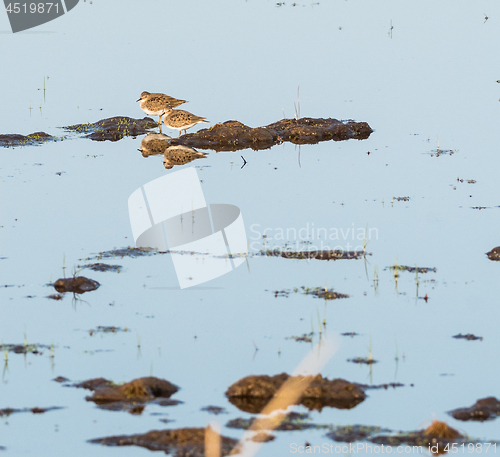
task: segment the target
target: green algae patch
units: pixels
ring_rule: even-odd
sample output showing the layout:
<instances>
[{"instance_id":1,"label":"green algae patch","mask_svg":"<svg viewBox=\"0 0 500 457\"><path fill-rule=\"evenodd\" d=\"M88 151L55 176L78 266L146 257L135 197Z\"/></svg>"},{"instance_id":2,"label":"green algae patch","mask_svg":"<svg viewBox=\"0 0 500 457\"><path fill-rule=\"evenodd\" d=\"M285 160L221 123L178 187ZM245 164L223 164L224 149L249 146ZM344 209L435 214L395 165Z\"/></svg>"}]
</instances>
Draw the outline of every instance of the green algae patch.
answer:
<instances>
[{"instance_id":1,"label":"green algae patch","mask_svg":"<svg viewBox=\"0 0 500 457\"><path fill-rule=\"evenodd\" d=\"M137 119L121 116L117 116L98 121L94 123L79 124L63 127L65 130L81 134L86 138L96 141L117 141L127 136L135 137L147 133L152 129L157 127L157 123L148 117L141 119Z\"/></svg>"},{"instance_id":2,"label":"green algae patch","mask_svg":"<svg viewBox=\"0 0 500 457\"><path fill-rule=\"evenodd\" d=\"M44 132L36 132L26 136L18 134L0 134L0 146L7 147L15 147L34 146L43 144L49 142L53 142L57 141L62 140L62 137L55 137Z\"/></svg>"}]
</instances>

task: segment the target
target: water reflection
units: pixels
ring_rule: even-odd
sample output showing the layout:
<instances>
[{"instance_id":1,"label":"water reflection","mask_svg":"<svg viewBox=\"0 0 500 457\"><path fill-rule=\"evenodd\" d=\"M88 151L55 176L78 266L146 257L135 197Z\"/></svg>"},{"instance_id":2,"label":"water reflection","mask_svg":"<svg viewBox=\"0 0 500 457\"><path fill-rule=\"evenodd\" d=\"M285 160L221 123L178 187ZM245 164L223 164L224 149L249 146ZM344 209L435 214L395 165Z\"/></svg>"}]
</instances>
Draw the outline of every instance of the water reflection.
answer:
<instances>
[{"instance_id":1,"label":"water reflection","mask_svg":"<svg viewBox=\"0 0 500 457\"><path fill-rule=\"evenodd\" d=\"M166 169L170 169L177 165L183 165L191 162L197 159L206 158L208 154L204 152L200 152L193 148L182 145L176 145L174 146L169 146L164 152L164 166Z\"/></svg>"},{"instance_id":2,"label":"water reflection","mask_svg":"<svg viewBox=\"0 0 500 457\"><path fill-rule=\"evenodd\" d=\"M167 135L160 133L150 133L143 138L141 142L140 151L144 157L149 157L147 156L154 155L163 154L170 145L171 138Z\"/></svg>"}]
</instances>

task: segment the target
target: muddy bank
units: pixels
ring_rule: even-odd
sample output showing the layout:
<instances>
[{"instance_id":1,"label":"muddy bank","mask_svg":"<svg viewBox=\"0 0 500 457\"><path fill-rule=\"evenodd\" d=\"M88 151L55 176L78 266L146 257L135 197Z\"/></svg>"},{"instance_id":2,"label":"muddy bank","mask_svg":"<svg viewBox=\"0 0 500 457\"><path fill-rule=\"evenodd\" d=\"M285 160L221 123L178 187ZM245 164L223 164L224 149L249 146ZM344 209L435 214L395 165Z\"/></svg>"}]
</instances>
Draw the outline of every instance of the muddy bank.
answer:
<instances>
[{"instance_id":1,"label":"muddy bank","mask_svg":"<svg viewBox=\"0 0 500 457\"><path fill-rule=\"evenodd\" d=\"M136 119L122 116L118 116L101 120L94 123L80 124L72 125L63 127L65 130L83 134L84 137L96 141L117 141L126 136L130 136L134 137L140 135L148 133L151 129L156 128L158 124L149 117L145 117L142 119Z\"/></svg>"},{"instance_id":2,"label":"muddy bank","mask_svg":"<svg viewBox=\"0 0 500 457\"><path fill-rule=\"evenodd\" d=\"M88 442L110 446L139 446L154 451L163 451L176 457L205 457L205 435L210 433L215 434L208 426L207 429L203 428L189 428L169 430L156 430L143 434L115 436L100 438L91 440ZM220 435L221 456L225 456L238 453L234 449L239 440Z\"/></svg>"},{"instance_id":3,"label":"muddy bank","mask_svg":"<svg viewBox=\"0 0 500 457\"><path fill-rule=\"evenodd\" d=\"M32 146L36 145L40 145L47 142L52 142L62 140L62 137L54 137L44 132L36 132L26 136L18 134L0 134L0 146L7 147Z\"/></svg>"},{"instance_id":4,"label":"muddy bank","mask_svg":"<svg viewBox=\"0 0 500 457\"><path fill-rule=\"evenodd\" d=\"M373 131L366 122L344 121L332 119L299 118L301 119L284 119L264 127L252 128L234 120L227 121L199 131L195 133L184 135L178 139L172 139L172 144L179 144L202 149L213 149L217 151L234 151L249 148L256 150L267 149L286 140L295 144L315 144L319 142L332 140L339 141L353 138L361 140L368 138Z\"/></svg>"},{"instance_id":5,"label":"muddy bank","mask_svg":"<svg viewBox=\"0 0 500 457\"><path fill-rule=\"evenodd\" d=\"M299 398L297 404L301 404L310 410L317 410L321 411L323 407L333 407L341 409L350 409L365 400L366 396L364 390L360 385L341 379L328 380L320 375L312 377L297 376L292 379L298 381L305 380L308 385ZM246 412L253 413L260 413L270 400L274 397L285 382L291 377L286 372L272 377L266 375L260 376L248 376L238 381L229 387L225 394L233 405Z\"/></svg>"},{"instance_id":6,"label":"muddy bank","mask_svg":"<svg viewBox=\"0 0 500 457\"><path fill-rule=\"evenodd\" d=\"M99 378L72 385L75 387L80 387L94 391L93 395L85 397L87 401L92 401L98 406L103 409L115 411L127 411L133 414L141 414L147 404L153 403L162 406L172 406L182 403L177 400L172 400L168 398L179 390L177 386L165 380L153 377L143 377L121 385L117 385L103 378Z\"/></svg>"},{"instance_id":7,"label":"muddy bank","mask_svg":"<svg viewBox=\"0 0 500 457\"><path fill-rule=\"evenodd\" d=\"M96 290L100 285L97 281L81 276L69 278L62 278L57 280L53 285L57 292L61 293L70 292L80 294L90 291Z\"/></svg>"},{"instance_id":8,"label":"muddy bank","mask_svg":"<svg viewBox=\"0 0 500 457\"><path fill-rule=\"evenodd\" d=\"M473 420L474 421L483 421L495 419L500 415L500 401L494 397L489 397L478 400L473 406L455 409L449 412L455 419L463 421Z\"/></svg>"}]
</instances>

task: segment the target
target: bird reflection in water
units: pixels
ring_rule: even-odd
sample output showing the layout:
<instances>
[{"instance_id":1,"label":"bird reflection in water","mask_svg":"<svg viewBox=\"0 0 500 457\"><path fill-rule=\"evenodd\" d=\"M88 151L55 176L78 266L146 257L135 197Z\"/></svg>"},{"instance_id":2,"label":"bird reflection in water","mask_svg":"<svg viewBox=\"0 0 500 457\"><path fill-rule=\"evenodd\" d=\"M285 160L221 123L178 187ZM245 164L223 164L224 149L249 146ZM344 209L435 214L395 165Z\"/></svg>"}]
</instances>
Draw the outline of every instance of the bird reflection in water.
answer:
<instances>
[{"instance_id":1,"label":"bird reflection in water","mask_svg":"<svg viewBox=\"0 0 500 457\"><path fill-rule=\"evenodd\" d=\"M170 169L177 165L183 165L193 161L197 159L206 158L207 154L186 146L180 145L175 145L167 148L164 152L164 166L166 169Z\"/></svg>"}]
</instances>

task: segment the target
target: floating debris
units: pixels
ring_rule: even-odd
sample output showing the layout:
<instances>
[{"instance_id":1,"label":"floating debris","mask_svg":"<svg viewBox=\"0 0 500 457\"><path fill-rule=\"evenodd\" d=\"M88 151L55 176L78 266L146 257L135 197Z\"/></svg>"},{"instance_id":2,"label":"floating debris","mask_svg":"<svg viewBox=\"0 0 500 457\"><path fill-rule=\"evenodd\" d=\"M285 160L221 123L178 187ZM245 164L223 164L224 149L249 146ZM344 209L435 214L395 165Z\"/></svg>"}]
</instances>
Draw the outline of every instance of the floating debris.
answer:
<instances>
[{"instance_id":1,"label":"floating debris","mask_svg":"<svg viewBox=\"0 0 500 457\"><path fill-rule=\"evenodd\" d=\"M7 417L11 415L12 414L17 413L30 412L34 414L41 414L49 411L63 409L63 407L50 407L44 408L34 407L32 408L27 408L17 409L9 408L1 409L0 412L0 417Z\"/></svg>"},{"instance_id":2,"label":"floating debris","mask_svg":"<svg viewBox=\"0 0 500 457\"><path fill-rule=\"evenodd\" d=\"M205 411L215 415L223 414L227 414L227 412L224 407L211 406L208 406L201 408L201 411Z\"/></svg>"},{"instance_id":3,"label":"floating debris","mask_svg":"<svg viewBox=\"0 0 500 457\"><path fill-rule=\"evenodd\" d=\"M364 251L350 251L334 250L312 251L284 251L280 249L271 250L261 251L261 254L269 257L281 257L289 259L305 259L328 260L341 260L354 259L354 260L363 258L367 255L373 255Z\"/></svg>"},{"instance_id":4,"label":"floating debris","mask_svg":"<svg viewBox=\"0 0 500 457\"><path fill-rule=\"evenodd\" d=\"M83 276L77 276L70 278L62 278L57 280L53 285L57 292L63 293L70 292L80 294L90 291L96 290L100 285L98 282Z\"/></svg>"},{"instance_id":5,"label":"floating debris","mask_svg":"<svg viewBox=\"0 0 500 457\"><path fill-rule=\"evenodd\" d=\"M348 336L352 337L360 335L359 334L355 332L344 332L346 333L341 333L341 336Z\"/></svg>"},{"instance_id":6,"label":"floating debris","mask_svg":"<svg viewBox=\"0 0 500 457\"><path fill-rule=\"evenodd\" d=\"M132 247L128 246L130 247L101 252L93 258L79 259L82 260L89 261L94 259L101 260L102 258L127 257L134 258L146 256L155 255L161 253L156 249L152 248L136 247Z\"/></svg>"},{"instance_id":7,"label":"floating debris","mask_svg":"<svg viewBox=\"0 0 500 457\"><path fill-rule=\"evenodd\" d=\"M247 419L239 418L228 421L226 427L230 428L248 430L257 421L258 426L257 430L293 431L311 429L322 429L329 428L329 425L315 424L311 422L310 414L304 413L290 412L285 414L280 413L265 417L254 417Z\"/></svg>"},{"instance_id":8,"label":"floating debris","mask_svg":"<svg viewBox=\"0 0 500 457\"><path fill-rule=\"evenodd\" d=\"M399 265L393 265L395 266L386 267L384 270L388 269L392 271L406 271L412 273L419 272L417 273L422 273L437 272L437 268L433 267L414 267Z\"/></svg>"},{"instance_id":9,"label":"floating debris","mask_svg":"<svg viewBox=\"0 0 500 457\"><path fill-rule=\"evenodd\" d=\"M99 272L109 272L107 271L115 272L119 273L123 267L120 265L112 265L101 263L93 263L95 264L91 264L80 266L80 265L77 267L82 268L86 268Z\"/></svg>"},{"instance_id":10,"label":"floating debris","mask_svg":"<svg viewBox=\"0 0 500 457\"><path fill-rule=\"evenodd\" d=\"M304 342L311 343L312 341L312 337L314 336L314 332L310 332L309 334L304 333L302 336L293 336L285 338L286 339L291 339L297 342Z\"/></svg>"},{"instance_id":11,"label":"floating debris","mask_svg":"<svg viewBox=\"0 0 500 457\"><path fill-rule=\"evenodd\" d=\"M465 421L471 420L474 421L483 421L495 419L500 415L500 401L494 397L488 397L483 399L477 400L473 406L466 408L460 408L450 411L448 413L458 420Z\"/></svg>"},{"instance_id":12,"label":"floating debris","mask_svg":"<svg viewBox=\"0 0 500 457\"><path fill-rule=\"evenodd\" d=\"M176 457L205 457L205 435L207 431L212 431L208 426L207 429L203 428L189 428L169 430L161 430L151 431L144 434L113 436L89 440L90 443L95 443L110 446L128 446L132 445L146 448L155 451L163 451ZM225 456L238 453L234 449L238 442L238 440L220 435L220 455Z\"/></svg>"},{"instance_id":13,"label":"floating debris","mask_svg":"<svg viewBox=\"0 0 500 457\"><path fill-rule=\"evenodd\" d=\"M0 351L6 352L10 352L18 354L28 354L28 353L41 355L44 353L40 351L40 348L46 349L50 349L50 346L39 344L30 344L24 343L26 344L0 344Z\"/></svg>"},{"instance_id":14,"label":"floating debris","mask_svg":"<svg viewBox=\"0 0 500 457\"><path fill-rule=\"evenodd\" d=\"M478 340L482 341L483 339L483 337L479 337L469 333L469 334L462 335L460 332L458 335L454 335L453 338L460 339L464 339L470 341L474 340Z\"/></svg>"},{"instance_id":15,"label":"floating debris","mask_svg":"<svg viewBox=\"0 0 500 457\"><path fill-rule=\"evenodd\" d=\"M430 157L438 157L442 155L450 155L450 156L459 151L457 150L441 149L437 148L439 149L432 150L430 155L432 156Z\"/></svg>"},{"instance_id":16,"label":"floating debris","mask_svg":"<svg viewBox=\"0 0 500 457\"><path fill-rule=\"evenodd\" d=\"M370 365L371 364L378 363L378 361L372 358L368 357L362 358L363 357L358 357L353 359L349 359L346 361L358 364L366 364Z\"/></svg>"},{"instance_id":17,"label":"floating debris","mask_svg":"<svg viewBox=\"0 0 500 457\"><path fill-rule=\"evenodd\" d=\"M130 330L127 328L123 328L112 326L99 326L95 329L90 329L89 332L90 336L92 336L96 333L114 333L123 332L127 332Z\"/></svg>"},{"instance_id":18,"label":"floating debris","mask_svg":"<svg viewBox=\"0 0 500 457\"><path fill-rule=\"evenodd\" d=\"M335 441L340 442L346 442L350 443L358 441L363 441L372 436L376 434L383 433L390 433L391 430L382 428L377 426L349 425L345 426L333 426L331 431L326 436Z\"/></svg>"},{"instance_id":19,"label":"floating debris","mask_svg":"<svg viewBox=\"0 0 500 457\"><path fill-rule=\"evenodd\" d=\"M55 301L61 300L63 299L63 295L59 294L52 294L46 297L50 299L57 300Z\"/></svg>"},{"instance_id":20,"label":"floating debris","mask_svg":"<svg viewBox=\"0 0 500 457\"><path fill-rule=\"evenodd\" d=\"M341 409L351 409L363 401L366 397L364 390L360 385L341 379L328 380L320 375L312 376L298 376L290 377L286 372L272 377L266 375L258 376L248 376L231 385L225 393L231 403L243 411L253 413L259 413L274 396L289 377L301 382L305 380L309 383L308 387L304 390L297 403L303 405L310 410L316 409L320 411L324 407L333 407Z\"/></svg>"},{"instance_id":21,"label":"floating debris","mask_svg":"<svg viewBox=\"0 0 500 457\"><path fill-rule=\"evenodd\" d=\"M292 290L286 289L279 291L274 291L275 297L288 297L292 293L302 293L305 295L313 295L314 297L321 298L327 300L333 300L338 299L349 298L349 295L335 292L333 289L322 288L320 287L314 288L310 288L303 286L300 288L296 288Z\"/></svg>"}]
</instances>

